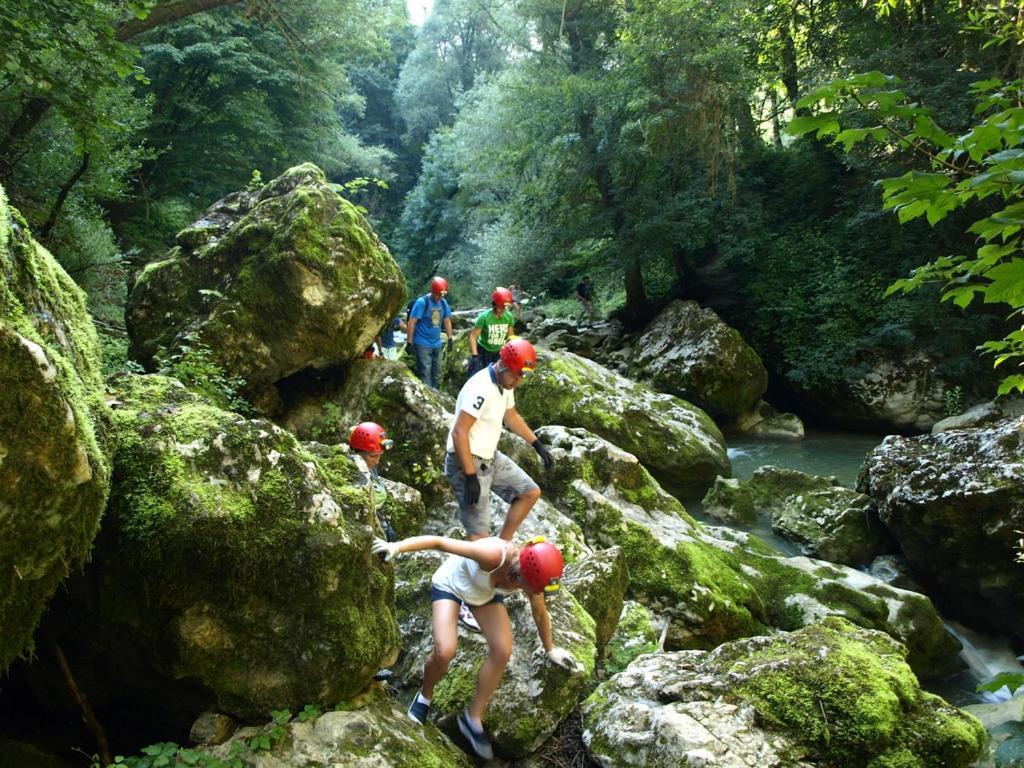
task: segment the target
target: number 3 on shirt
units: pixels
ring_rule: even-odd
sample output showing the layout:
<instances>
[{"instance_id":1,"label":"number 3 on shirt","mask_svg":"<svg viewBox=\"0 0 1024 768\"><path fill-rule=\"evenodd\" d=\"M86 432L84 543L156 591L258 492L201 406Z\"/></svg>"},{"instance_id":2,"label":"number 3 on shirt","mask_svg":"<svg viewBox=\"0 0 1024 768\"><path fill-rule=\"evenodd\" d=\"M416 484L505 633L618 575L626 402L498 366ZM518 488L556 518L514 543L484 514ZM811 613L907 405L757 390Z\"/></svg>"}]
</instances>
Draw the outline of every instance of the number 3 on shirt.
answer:
<instances>
[{"instance_id":1,"label":"number 3 on shirt","mask_svg":"<svg viewBox=\"0 0 1024 768\"><path fill-rule=\"evenodd\" d=\"M476 410L480 410L484 402L485 398L482 396L477 396L471 407Z\"/></svg>"}]
</instances>

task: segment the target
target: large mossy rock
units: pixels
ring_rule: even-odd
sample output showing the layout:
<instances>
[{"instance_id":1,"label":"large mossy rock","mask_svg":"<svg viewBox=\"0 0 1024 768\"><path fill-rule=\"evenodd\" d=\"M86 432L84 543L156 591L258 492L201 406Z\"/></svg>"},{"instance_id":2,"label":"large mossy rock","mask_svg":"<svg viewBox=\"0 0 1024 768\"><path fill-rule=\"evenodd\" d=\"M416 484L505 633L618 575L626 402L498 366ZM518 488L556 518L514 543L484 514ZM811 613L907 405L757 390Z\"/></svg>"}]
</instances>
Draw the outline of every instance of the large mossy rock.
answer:
<instances>
[{"instance_id":1,"label":"large mossy rock","mask_svg":"<svg viewBox=\"0 0 1024 768\"><path fill-rule=\"evenodd\" d=\"M1024 568L1017 560L1020 531L1024 529L1024 420L1006 420L991 428L948 432L915 438L889 437L864 460L857 488L877 501L880 517L898 541L916 577L939 592L938 600L951 613L964 619L967 623L988 626L1012 635L1018 642L1024 641Z\"/></svg>"},{"instance_id":2,"label":"large mossy rock","mask_svg":"<svg viewBox=\"0 0 1024 768\"><path fill-rule=\"evenodd\" d=\"M833 562L856 566L865 566L892 547L890 535L880 523L874 502L870 497L842 486L835 477L822 477L795 470L768 465L759 468L751 479L744 482L719 479L703 500L705 511L711 516L725 521L753 525L759 512L770 516L773 531L796 545L803 554Z\"/></svg>"},{"instance_id":3,"label":"large mossy rock","mask_svg":"<svg viewBox=\"0 0 1024 768\"><path fill-rule=\"evenodd\" d=\"M52 256L32 238L24 218L8 204L0 187L0 493L0 673L27 648L46 604L69 571L80 567L89 553L109 491L110 475L109 412L105 404L98 336L86 309L85 296Z\"/></svg>"},{"instance_id":4,"label":"large mossy rock","mask_svg":"<svg viewBox=\"0 0 1024 768\"><path fill-rule=\"evenodd\" d=\"M936 676L950 670L960 646L946 631L931 602L923 595L893 588L852 569L802 557L787 559L750 534L698 525L675 499L663 491L633 456L582 430L546 427L540 431L556 459L555 471L547 479L551 501L578 523L593 548L620 546L631 575L629 594L669 624L664 646L670 649L711 648L732 639L763 633L771 627L792 630L836 614L864 627L885 631L908 646L910 663L921 675Z\"/></svg>"},{"instance_id":5,"label":"large mossy rock","mask_svg":"<svg viewBox=\"0 0 1024 768\"><path fill-rule=\"evenodd\" d=\"M691 497L703 493L718 475L729 476L730 468L722 433L705 412L674 396L655 392L648 387L625 378L591 361L570 353L539 350L539 368L516 389L517 409L535 429L547 424L587 429L636 456L667 490L681 497Z\"/></svg>"},{"instance_id":6,"label":"large mossy rock","mask_svg":"<svg viewBox=\"0 0 1024 768\"><path fill-rule=\"evenodd\" d=\"M306 450L290 433L263 419L249 419L213 407L166 377L122 375L112 382L121 401L113 416L118 441L113 492L89 568L72 585L63 608L54 618L77 675L95 674L82 682L91 695L136 698L142 708L161 704L145 697L160 689L163 703L204 702L234 716L255 717L286 707L296 711L306 704L332 705L365 689L375 671L393 660L399 647L391 573L369 549L377 524L371 517L368 490L353 484L356 468L342 453L323 459Z\"/></svg>"},{"instance_id":7,"label":"large mossy rock","mask_svg":"<svg viewBox=\"0 0 1024 768\"><path fill-rule=\"evenodd\" d=\"M676 301L669 303L647 327L636 343L630 373L634 378L648 383L654 388L689 401L714 414L734 418L754 410L767 389L768 373L757 353L746 343L738 331L724 323L713 310L700 307L695 301Z\"/></svg>"},{"instance_id":8,"label":"large mossy rock","mask_svg":"<svg viewBox=\"0 0 1024 768\"><path fill-rule=\"evenodd\" d=\"M225 763L236 757L244 768L412 768L468 768L473 764L467 755L456 747L433 724L421 725L413 721L390 701L381 689L375 686L363 696L344 702L336 709L305 720L295 719L285 725L282 732L273 723L266 726L245 728L236 733L233 739L218 747L201 749L202 753L217 757ZM246 746L262 738L270 739L272 749L255 751Z\"/></svg>"},{"instance_id":9,"label":"large mossy rock","mask_svg":"<svg viewBox=\"0 0 1024 768\"><path fill-rule=\"evenodd\" d=\"M599 550L566 567L562 582L573 594L595 622L595 634L598 656L603 655L607 644L617 628L629 582L628 564L620 547L613 547L603 550Z\"/></svg>"},{"instance_id":10,"label":"large mossy rock","mask_svg":"<svg viewBox=\"0 0 1024 768\"><path fill-rule=\"evenodd\" d=\"M361 214L314 165L304 164L290 169L255 193L236 193L214 204L198 222L178 234L177 243L165 259L150 264L139 276L130 295L126 317L132 341L131 354L153 371L159 355L167 356L198 345L206 347L228 375L244 378L250 395L305 369L321 369L357 358L369 345L382 326L396 314L404 301L405 285L400 269Z\"/></svg>"},{"instance_id":11,"label":"large mossy rock","mask_svg":"<svg viewBox=\"0 0 1024 768\"><path fill-rule=\"evenodd\" d=\"M979 755L986 738L979 721L923 690L905 660L905 650L885 634L861 629L841 619L829 619L796 632L758 637L726 644L711 652L696 651L643 655L622 672L598 688L583 705L584 741L592 758L601 765L665 767L711 765L723 768L785 768L814 765L824 768L967 768Z\"/></svg>"}]
</instances>

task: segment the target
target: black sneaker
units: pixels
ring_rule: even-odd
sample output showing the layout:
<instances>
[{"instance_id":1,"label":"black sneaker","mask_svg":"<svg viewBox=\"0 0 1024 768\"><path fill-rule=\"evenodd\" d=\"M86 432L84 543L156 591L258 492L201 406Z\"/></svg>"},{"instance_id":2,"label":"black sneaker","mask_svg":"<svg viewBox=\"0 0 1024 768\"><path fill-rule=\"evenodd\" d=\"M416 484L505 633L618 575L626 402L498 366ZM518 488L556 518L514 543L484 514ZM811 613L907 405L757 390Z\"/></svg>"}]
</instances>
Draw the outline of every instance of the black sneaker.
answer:
<instances>
[{"instance_id":1,"label":"black sneaker","mask_svg":"<svg viewBox=\"0 0 1024 768\"><path fill-rule=\"evenodd\" d=\"M488 760L493 759L493 749L485 733L482 729L478 731L469 723L466 717L465 711L457 717L457 724L460 731L467 740L477 755L483 759Z\"/></svg>"},{"instance_id":2,"label":"black sneaker","mask_svg":"<svg viewBox=\"0 0 1024 768\"><path fill-rule=\"evenodd\" d=\"M430 705L421 701L418 693L411 702L407 711L408 717L422 725L425 725L429 711Z\"/></svg>"}]
</instances>

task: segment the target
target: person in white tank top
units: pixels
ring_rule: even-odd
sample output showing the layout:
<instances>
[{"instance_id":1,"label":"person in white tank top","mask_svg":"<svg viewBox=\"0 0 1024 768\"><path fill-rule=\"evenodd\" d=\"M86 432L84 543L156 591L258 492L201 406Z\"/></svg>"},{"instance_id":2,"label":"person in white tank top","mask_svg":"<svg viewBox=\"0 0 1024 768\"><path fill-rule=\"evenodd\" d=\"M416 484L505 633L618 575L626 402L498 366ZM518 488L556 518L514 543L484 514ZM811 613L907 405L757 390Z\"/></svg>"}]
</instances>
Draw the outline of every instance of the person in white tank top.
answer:
<instances>
[{"instance_id":1,"label":"person in white tank top","mask_svg":"<svg viewBox=\"0 0 1024 768\"><path fill-rule=\"evenodd\" d=\"M458 719L459 728L481 758L490 759L493 753L482 724L488 705L502 678L512 650L512 633L508 613L503 603L503 594L521 589L526 592L540 639L550 661L574 673L582 671L582 667L569 651L554 645L551 621L544 600L544 595L557 589L565 565L560 551L541 537L521 546L496 536L468 541L436 536L417 536L394 542L375 539L371 550L389 561L398 554L431 549L451 554L433 574L431 591L434 647L425 662L422 687L410 705L407 715L418 722L425 724L434 687L445 675L458 646L457 622L460 601L467 603L479 624L488 646L488 655L478 674L475 696Z\"/></svg>"}]
</instances>

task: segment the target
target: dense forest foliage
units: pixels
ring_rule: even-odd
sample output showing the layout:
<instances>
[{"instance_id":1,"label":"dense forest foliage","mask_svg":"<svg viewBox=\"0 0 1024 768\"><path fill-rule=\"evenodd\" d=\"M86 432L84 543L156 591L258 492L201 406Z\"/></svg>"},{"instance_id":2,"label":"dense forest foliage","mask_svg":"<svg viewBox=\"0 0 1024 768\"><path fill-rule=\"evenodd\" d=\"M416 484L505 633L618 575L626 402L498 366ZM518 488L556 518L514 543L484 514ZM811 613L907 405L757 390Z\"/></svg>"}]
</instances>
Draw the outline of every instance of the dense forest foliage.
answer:
<instances>
[{"instance_id":1,"label":"dense forest foliage","mask_svg":"<svg viewBox=\"0 0 1024 768\"><path fill-rule=\"evenodd\" d=\"M1022 137L1005 129L962 166L933 167L941 152L968 152L945 141L971 133L987 113L1014 107L1012 92L977 115L979 81L992 93L1021 76L1016 4L952 0L718 0L439 0L421 28L410 24L403 0L219 0L19 0L0 11L4 48L0 78L0 183L46 245L90 292L99 321L116 338L124 292L132 270L161 254L179 230L219 197L306 160L317 163L362 206L405 269L414 291L436 271L450 278L455 299L467 306L499 284L520 283L555 311L566 305L581 273L594 275L601 309L639 327L670 297L693 298L714 308L758 349L778 382L797 391L829 387L877 359L924 354L949 381L989 387L976 345L1011 334L991 348L1013 364L1024 343L1006 311L1022 303L1014 243L985 263L1010 290L937 301L944 281L988 285L983 268L918 272L919 291L886 299L886 287L937 258L973 256L978 246L972 225L1018 195L1018 178L1004 174L991 190L928 210L920 204L936 187L913 186L884 209L878 180L922 170L967 185L991 154L1015 149ZM901 95L864 105L856 101L862 71L899 76ZM895 130L874 130L872 103Z\"/></svg>"}]
</instances>

